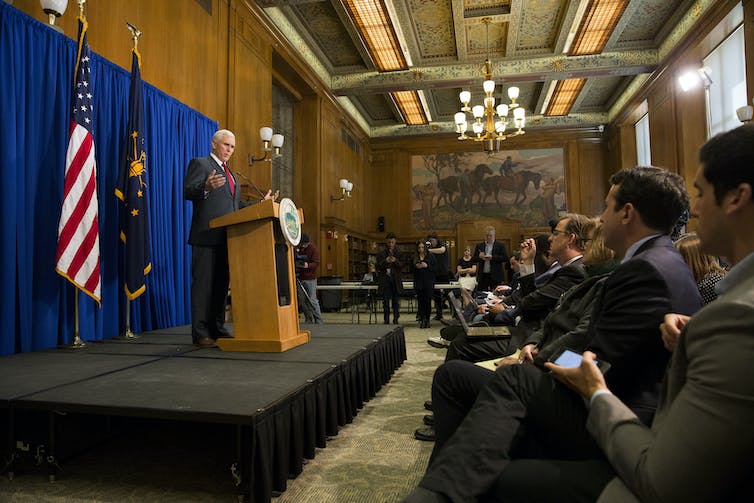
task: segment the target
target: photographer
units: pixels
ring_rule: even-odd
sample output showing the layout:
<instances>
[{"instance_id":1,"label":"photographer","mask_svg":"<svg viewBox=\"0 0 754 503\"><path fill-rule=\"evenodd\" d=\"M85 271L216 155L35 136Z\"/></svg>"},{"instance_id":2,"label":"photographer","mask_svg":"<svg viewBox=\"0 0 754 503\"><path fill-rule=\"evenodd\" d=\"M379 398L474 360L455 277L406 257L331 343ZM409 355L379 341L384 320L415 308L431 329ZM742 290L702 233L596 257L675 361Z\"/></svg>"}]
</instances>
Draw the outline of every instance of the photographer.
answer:
<instances>
[{"instance_id":1,"label":"photographer","mask_svg":"<svg viewBox=\"0 0 754 503\"><path fill-rule=\"evenodd\" d=\"M320 254L318 249L314 243L310 241L309 234L303 233L299 245L296 249L296 263L297 275L303 289L311 305L311 316L314 318L310 320L308 315L306 321L321 324L323 323L320 307L316 294L317 272L320 260ZM304 310L306 315L308 310Z\"/></svg>"},{"instance_id":2,"label":"photographer","mask_svg":"<svg viewBox=\"0 0 754 503\"><path fill-rule=\"evenodd\" d=\"M448 283L450 279L449 268L449 252L446 244L438 239L438 235L432 231L427 237L426 247L428 252L434 256L436 262L435 279L435 283ZM436 314L434 320L442 320L443 316L442 312L442 308L444 300L441 290L434 290L433 295Z\"/></svg>"}]
</instances>

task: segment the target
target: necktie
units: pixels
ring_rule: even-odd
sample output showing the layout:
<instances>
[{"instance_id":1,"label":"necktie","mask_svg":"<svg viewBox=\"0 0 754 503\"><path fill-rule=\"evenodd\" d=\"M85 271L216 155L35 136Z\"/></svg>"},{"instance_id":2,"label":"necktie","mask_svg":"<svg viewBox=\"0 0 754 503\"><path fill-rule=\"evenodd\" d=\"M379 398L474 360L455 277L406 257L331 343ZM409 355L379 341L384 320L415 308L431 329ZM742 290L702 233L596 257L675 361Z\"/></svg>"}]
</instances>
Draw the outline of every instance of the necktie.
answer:
<instances>
[{"instance_id":1,"label":"necktie","mask_svg":"<svg viewBox=\"0 0 754 503\"><path fill-rule=\"evenodd\" d=\"M229 171L226 163L222 163L222 166L225 172L230 191L232 196L234 196L235 190L235 183L233 178L230 172Z\"/></svg>"}]
</instances>

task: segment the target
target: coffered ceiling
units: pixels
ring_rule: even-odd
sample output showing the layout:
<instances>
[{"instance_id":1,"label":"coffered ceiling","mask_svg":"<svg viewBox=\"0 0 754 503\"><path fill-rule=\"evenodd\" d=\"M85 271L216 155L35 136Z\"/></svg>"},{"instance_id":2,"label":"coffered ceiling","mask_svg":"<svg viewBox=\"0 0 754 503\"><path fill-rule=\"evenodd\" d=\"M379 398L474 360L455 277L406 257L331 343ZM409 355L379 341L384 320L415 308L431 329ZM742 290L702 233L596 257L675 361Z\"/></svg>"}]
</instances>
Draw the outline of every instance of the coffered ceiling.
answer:
<instances>
[{"instance_id":1,"label":"coffered ceiling","mask_svg":"<svg viewBox=\"0 0 754 503\"><path fill-rule=\"evenodd\" d=\"M610 113L656 66L714 0L624 0L626 5L600 54L568 56L568 49L590 0L384 0L409 68L402 71L378 72L341 0L257 0L271 20L350 112L372 137L420 134L454 130L453 116L461 107L457 94L464 89L472 91L472 104L482 103L483 60L489 55L499 101L505 88L513 85L520 88L519 103L526 108L527 128L599 125L608 122ZM400 90L420 90L431 122L424 126L406 126L388 92ZM586 81L566 116L546 116L543 111L557 81L584 77ZM485 18L492 18L488 26L481 20Z\"/></svg>"}]
</instances>

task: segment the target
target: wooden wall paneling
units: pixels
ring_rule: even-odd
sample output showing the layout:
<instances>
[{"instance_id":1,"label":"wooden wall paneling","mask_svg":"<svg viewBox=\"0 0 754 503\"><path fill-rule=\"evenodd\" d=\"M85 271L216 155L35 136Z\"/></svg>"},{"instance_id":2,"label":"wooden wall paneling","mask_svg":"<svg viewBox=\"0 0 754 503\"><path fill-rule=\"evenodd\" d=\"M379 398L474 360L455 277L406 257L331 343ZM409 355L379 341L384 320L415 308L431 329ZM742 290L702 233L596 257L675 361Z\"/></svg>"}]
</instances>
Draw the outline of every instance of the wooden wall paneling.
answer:
<instances>
[{"instance_id":1,"label":"wooden wall paneling","mask_svg":"<svg viewBox=\"0 0 754 503\"><path fill-rule=\"evenodd\" d=\"M707 123L704 88L700 88L692 91L676 93L676 106L677 120L675 124L678 141L678 173L686 179L687 189L692 186L698 165L698 156L700 147L704 144L707 138Z\"/></svg>"},{"instance_id":2,"label":"wooden wall paneling","mask_svg":"<svg viewBox=\"0 0 754 503\"><path fill-rule=\"evenodd\" d=\"M322 186L323 173L321 157L321 130L319 118L321 100L317 95L304 96L302 100L295 105L294 110L296 127L296 144L294 180L294 192L296 205L305 211L304 229L314 239L318 235L323 211L322 209L326 203L321 196L324 192ZM315 243L319 245L323 242L321 238Z\"/></svg>"},{"instance_id":3,"label":"wooden wall paneling","mask_svg":"<svg viewBox=\"0 0 754 503\"><path fill-rule=\"evenodd\" d=\"M580 140L576 144L578 162L576 166L587 165L593 168L589 170L571 169L577 174L579 184L577 212L590 216L596 216L603 210L604 200L608 187L607 180L605 176L606 166L606 155L603 143L591 140ZM572 192L571 187L567 187L569 199L570 200Z\"/></svg>"},{"instance_id":4,"label":"wooden wall paneling","mask_svg":"<svg viewBox=\"0 0 754 503\"><path fill-rule=\"evenodd\" d=\"M745 68L747 96L747 105L754 105L754 0L742 0L744 36L744 46Z\"/></svg>"},{"instance_id":5,"label":"wooden wall paneling","mask_svg":"<svg viewBox=\"0 0 754 503\"><path fill-rule=\"evenodd\" d=\"M675 110L674 89L674 79L670 78L661 85L656 87L648 96L651 156L653 165L665 168L675 172L679 171L677 155L678 150L676 129L677 121Z\"/></svg>"},{"instance_id":6,"label":"wooden wall paneling","mask_svg":"<svg viewBox=\"0 0 754 503\"><path fill-rule=\"evenodd\" d=\"M266 161L258 161L249 166L249 155L260 157L263 152L262 143L259 136L259 127L272 125L272 76L271 71L272 49L264 34L245 8L232 8L230 19L230 44L228 58L228 69L230 77L228 88L228 96L227 127L235 132L236 138L236 148L234 169L239 170L261 188L271 186L271 163Z\"/></svg>"}]
</instances>

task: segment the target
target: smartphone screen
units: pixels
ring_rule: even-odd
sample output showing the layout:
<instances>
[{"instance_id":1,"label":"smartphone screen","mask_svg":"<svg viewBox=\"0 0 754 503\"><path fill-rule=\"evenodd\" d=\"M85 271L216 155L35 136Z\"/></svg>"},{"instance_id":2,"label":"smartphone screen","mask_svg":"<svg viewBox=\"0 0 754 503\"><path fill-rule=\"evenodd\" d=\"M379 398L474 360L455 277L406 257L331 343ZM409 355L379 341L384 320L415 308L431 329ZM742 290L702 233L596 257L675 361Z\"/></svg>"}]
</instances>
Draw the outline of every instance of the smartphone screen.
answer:
<instances>
[{"instance_id":1,"label":"smartphone screen","mask_svg":"<svg viewBox=\"0 0 754 503\"><path fill-rule=\"evenodd\" d=\"M568 368L577 367L581 364L582 359L582 355L573 351L569 350L564 350L563 353L553 362L557 365Z\"/></svg>"}]
</instances>

